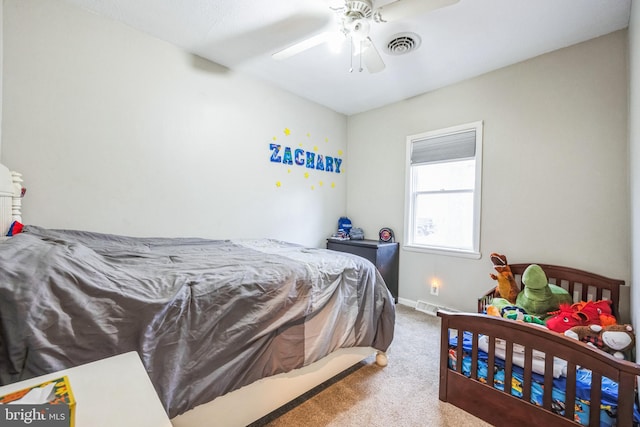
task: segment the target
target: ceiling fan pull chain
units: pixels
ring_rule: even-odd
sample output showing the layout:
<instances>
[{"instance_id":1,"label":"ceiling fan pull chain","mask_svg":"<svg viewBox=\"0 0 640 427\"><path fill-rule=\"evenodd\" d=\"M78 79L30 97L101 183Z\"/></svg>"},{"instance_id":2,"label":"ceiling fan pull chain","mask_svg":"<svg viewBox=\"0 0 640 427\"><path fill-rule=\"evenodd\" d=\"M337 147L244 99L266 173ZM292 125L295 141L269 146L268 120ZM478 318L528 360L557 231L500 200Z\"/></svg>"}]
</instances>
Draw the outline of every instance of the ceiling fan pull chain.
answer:
<instances>
[{"instance_id":1,"label":"ceiling fan pull chain","mask_svg":"<svg viewBox=\"0 0 640 427\"><path fill-rule=\"evenodd\" d=\"M363 48L363 40L360 40L359 43L360 43L359 54L359 72L362 72L363 70L362 62Z\"/></svg>"},{"instance_id":2,"label":"ceiling fan pull chain","mask_svg":"<svg viewBox=\"0 0 640 427\"><path fill-rule=\"evenodd\" d=\"M350 50L350 65L349 72L352 73L353 71L353 66L354 48L353 38L352 36L350 42L349 40Z\"/></svg>"}]
</instances>

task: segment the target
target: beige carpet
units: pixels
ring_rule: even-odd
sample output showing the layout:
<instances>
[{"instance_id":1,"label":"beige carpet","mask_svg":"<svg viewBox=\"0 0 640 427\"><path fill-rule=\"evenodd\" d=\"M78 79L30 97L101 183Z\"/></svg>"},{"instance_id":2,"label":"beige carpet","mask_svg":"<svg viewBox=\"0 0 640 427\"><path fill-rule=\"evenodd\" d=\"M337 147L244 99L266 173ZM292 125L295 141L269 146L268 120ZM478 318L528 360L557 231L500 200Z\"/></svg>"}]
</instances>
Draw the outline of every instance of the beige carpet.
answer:
<instances>
[{"instance_id":1,"label":"beige carpet","mask_svg":"<svg viewBox=\"0 0 640 427\"><path fill-rule=\"evenodd\" d=\"M388 352L389 366L382 368L373 363L373 357L356 366L346 375L314 390L302 398L251 425L251 427L314 426L356 427L365 426L400 426L404 427L445 426L489 426L484 422L453 406L438 400L440 319L401 305L397 305L396 330L394 340Z\"/></svg>"}]
</instances>

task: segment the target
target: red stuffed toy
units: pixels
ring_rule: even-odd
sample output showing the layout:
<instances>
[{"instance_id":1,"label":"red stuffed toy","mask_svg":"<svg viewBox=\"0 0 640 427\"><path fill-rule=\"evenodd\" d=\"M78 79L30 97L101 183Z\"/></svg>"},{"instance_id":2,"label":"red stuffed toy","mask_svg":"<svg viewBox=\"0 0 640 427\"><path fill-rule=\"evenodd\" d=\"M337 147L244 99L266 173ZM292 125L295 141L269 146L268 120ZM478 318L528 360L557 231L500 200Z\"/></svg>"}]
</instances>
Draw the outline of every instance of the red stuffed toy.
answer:
<instances>
[{"instance_id":1,"label":"red stuffed toy","mask_svg":"<svg viewBox=\"0 0 640 427\"><path fill-rule=\"evenodd\" d=\"M547 328L555 332L562 333L576 326L582 326L587 325L588 318L587 314L576 311L571 304L560 304L558 311L550 312L553 316L547 319L545 323Z\"/></svg>"},{"instance_id":2,"label":"red stuffed toy","mask_svg":"<svg viewBox=\"0 0 640 427\"><path fill-rule=\"evenodd\" d=\"M572 305L575 310L586 314L588 318L588 322L587 325L594 324L604 326L617 324L617 319L613 316L611 306L611 301L607 300L600 300L598 301L590 301L577 303Z\"/></svg>"},{"instance_id":3,"label":"red stuffed toy","mask_svg":"<svg viewBox=\"0 0 640 427\"><path fill-rule=\"evenodd\" d=\"M611 304L610 300L600 300L595 302L591 301L576 303L572 305L566 304L561 304L558 311L551 312L552 316L545 323L548 329L559 333L563 333L568 330L576 326L586 326L593 325L606 326L618 324L616 318L612 315Z\"/></svg>"}]
</instances>

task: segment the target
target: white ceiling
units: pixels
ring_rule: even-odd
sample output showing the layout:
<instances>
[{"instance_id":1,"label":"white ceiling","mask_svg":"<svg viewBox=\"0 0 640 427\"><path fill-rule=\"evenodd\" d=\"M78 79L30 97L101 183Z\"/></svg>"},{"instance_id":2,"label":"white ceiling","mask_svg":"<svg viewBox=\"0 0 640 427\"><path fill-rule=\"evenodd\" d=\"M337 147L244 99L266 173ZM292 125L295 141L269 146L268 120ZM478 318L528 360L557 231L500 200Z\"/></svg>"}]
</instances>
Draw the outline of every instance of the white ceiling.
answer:
<instances>
[{"instance_id":1,"label":"white ceiling","mask_svg":"<svg viewBox=\"0 0 640 427\"><path fill-rule=\"evenodd\" d=\"M344 114L354 114L401 100L548 52L628 27L631 0L461 0L455 4L400 21L372 24L370 35L387 67L374 75L367 72L349 72L350 60L349 45L345 43L343 51L337 54L330 52L325 43L283 60L272 59L271 54L296 42L335 26L334 15L329 8L331 0L65 0L95 12L112 18L231 69L244 72ZM403 32L415 32L422 38L422 45L413 52L399 56L386 53L385 47L391 36ZM394 0L373 0L374 7L386 6Z\"/></svg>"}]
</instances>

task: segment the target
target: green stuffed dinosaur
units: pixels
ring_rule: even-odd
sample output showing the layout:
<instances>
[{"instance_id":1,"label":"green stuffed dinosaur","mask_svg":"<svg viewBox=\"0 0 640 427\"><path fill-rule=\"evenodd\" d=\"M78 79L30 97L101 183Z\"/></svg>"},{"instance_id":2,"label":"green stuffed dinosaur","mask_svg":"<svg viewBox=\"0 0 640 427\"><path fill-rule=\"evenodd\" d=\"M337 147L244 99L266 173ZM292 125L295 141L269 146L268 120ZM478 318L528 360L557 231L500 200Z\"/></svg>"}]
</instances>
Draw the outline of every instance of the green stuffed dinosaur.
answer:
<instances>
[{"instance_id":1,"label":"green stuffed dinosaur","mask_svg":"<svg viewBox=\"0 0 640 427\"><path fill-rule=\"evenodd\" d=\"M526 268L522 275L521 280L523 287L516 300L516 305L523 308L528 314L545 317L549 312L558 310L561 303L573 304L572 299L568 292L560 286L549 284L546 275L540 266L536 264L532 264Z\"/></svg>"}]
</instances>

